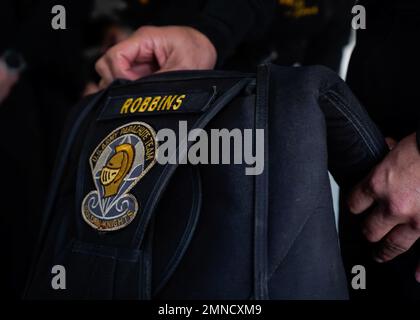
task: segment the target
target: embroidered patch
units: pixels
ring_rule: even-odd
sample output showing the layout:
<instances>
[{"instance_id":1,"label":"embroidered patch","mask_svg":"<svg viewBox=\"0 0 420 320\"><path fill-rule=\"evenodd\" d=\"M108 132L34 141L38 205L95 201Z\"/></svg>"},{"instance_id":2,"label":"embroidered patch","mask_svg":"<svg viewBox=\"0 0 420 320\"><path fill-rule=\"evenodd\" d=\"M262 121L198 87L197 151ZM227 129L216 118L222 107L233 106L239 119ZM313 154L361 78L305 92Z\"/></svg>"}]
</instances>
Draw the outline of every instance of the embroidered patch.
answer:
<instances>
[{"instance_id":1,"label":"embroidered patch","mask_svg":"<svg viewBox=\"0 0 420 320\"><path fill-rule=\"evenodd\" d=\"M139 205L136 198L129 192L152 167L156 161L157 148L156 133L149 125L143 122L132 122L114 130L103 140L99 144L93 152L90 158L90 164L92 175L96 190L89 192L85 197L82 203L82 215L85 221L92 227L101 231L114 231L125 227L133 221L139 209Z\"/></svg>"},{"instance_id":2,"label":"embroidered patch","mask_svg":"<svg viewBox=\"0 0 420 320\"><path fill-rule=\"evenodd\" d=\"M151 92L143 93L137 92L135 95L113 94L107 99L104 107L97 119L98 121L139 116L150 116L174 114L182 114L201 113L205 111L213 101L217 93L215 86L207 90L161 92Z\"/></svg>"}]
</instances>

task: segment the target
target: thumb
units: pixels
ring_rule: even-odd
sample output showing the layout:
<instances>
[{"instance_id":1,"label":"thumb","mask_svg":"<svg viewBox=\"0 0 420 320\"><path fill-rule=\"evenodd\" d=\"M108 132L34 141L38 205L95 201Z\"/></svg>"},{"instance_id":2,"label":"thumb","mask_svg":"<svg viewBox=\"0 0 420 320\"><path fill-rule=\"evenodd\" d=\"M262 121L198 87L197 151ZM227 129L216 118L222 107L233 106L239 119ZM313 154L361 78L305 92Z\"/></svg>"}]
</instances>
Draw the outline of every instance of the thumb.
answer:
<instances>
[{"instance_id":1,"label":"thumb","mask_svg":"<svg viewBox=\"0 0 420 320\"><path fill-rule=\"evenodd\" d=\"M167 59L158 59L160 66L159 70L156 71L159 72L165 72L183 70L195 69L195 67L190 64L186 61L184 61L186 57L182 57L178 51L179 50L172 50L165 58Z\"/></svg>"},{"instance_id":2,"label":"thumb","mask_svg":"<svg viewBox=\"0 0 420 320\"><path fill-rule=\"evenodd\" d=\"M369 177L364 180L355 187L348 197L347 202L349 208L351 212L355 214L359 214L363 212L373 205L375 201L374 195L370 189L369 184Z\"/></svg>"}]
</instances>

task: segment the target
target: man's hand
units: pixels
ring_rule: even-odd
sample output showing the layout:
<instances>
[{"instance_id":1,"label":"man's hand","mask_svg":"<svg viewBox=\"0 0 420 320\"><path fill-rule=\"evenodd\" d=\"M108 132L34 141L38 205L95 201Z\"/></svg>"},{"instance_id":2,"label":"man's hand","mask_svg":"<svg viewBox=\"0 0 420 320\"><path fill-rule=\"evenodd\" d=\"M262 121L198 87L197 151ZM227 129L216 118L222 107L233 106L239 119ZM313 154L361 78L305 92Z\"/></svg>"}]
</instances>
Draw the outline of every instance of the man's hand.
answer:
<instances>
[{"instance_id":1,"label":"man's hand","mask_svg":"<svg viewBox=\"0 0 420 320\"><path fill-rule=\"evenodd\" d=\"M379 262L386 262L407 251L420 237L420 154L416 142L416 135L412 134L401 141L393 148L383 162L376 167L367 179L357 186L351 194L348 202L350 210L355 214L359 214L371 208L371 212L367 215L363 230L364 234L369 241L375 243L380 243L380 248L375 254L375 260ZM416 279L420 283L420 262L416 272Z\"/></svg>"},{"instance_id":2,"label":"man's hand","mask_svg":"<svg viewBox=\"0 0 420 320\"><path fill-rule=\"evenodd\" d=\"M5 63L0 59L0 104L6 99L15 83L17 82L19 77L17 73L10 72L7 67Z\"/></svg>"},{"instance_id":3,"label":"man's hand","mask_svg":"<svg viewBox=\"0 0 420 320\"><path fill-rule=\"evenodd\" d=\"M217 54L214 46L207 37L195 29L188 27L177 26L159 27L146 26L140 28L131 36L108 50L104 56L100 58L96 64L96 69L102 78L100 85L102 88L110 84L114 79L119 78L133 80L158 72L188 69L210 69L214 68L217 58Z\"/></svg>"}]
</instances>

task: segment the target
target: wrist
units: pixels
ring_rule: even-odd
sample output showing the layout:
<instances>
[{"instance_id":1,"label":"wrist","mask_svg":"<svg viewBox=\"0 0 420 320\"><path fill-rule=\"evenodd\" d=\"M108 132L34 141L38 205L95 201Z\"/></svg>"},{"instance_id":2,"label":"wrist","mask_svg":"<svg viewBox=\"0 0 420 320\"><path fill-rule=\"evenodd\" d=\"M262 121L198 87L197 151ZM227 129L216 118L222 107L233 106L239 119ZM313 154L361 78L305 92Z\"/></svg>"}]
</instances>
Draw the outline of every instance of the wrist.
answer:
<instances>
[{"instance_id":1,"label":"wrist","mask_svg":"<svg viewBox=\"0 0 420 320\"><path fill-rule=\"evenodd\" d=\"M205 60L206 60L206 69L212 69L215 67L217 60L217 51L214 45L210 39L205 34L194 28L193 27L185 26L186 30L188 30L192 36L195 40L194 42L199 46L201 46L206 53L207 56Z\"/></svg>"}]
</instances>

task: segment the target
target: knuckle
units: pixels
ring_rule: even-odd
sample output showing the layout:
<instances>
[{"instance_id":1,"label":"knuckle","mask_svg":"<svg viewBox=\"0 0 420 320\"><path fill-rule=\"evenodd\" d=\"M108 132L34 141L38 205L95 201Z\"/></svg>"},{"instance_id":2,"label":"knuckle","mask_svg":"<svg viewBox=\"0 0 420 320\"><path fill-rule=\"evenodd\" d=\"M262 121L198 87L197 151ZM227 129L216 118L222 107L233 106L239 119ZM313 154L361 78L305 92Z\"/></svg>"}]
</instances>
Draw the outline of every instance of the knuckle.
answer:
<instances>
[{"instance_id":1,"label":"knuckle","mask_svg":"<svg viewBox=\"0 0 420 320\"><path fill-rule=\"evenodd\" d=\"M376 236L376 232L369 226L368 226L364 228L363 233L365 237L369 242L374 243L379 241L378 237Z\"/></svg>"},{"instance_id":2,"label":"knuckle","mask_svg":"<svg viewBox=\"0 0 420 320\"><path fill-rule=\"evenodd\" d=\"M411 216L412 214L412 207L409 201L404 197L394 197L390 199L389 204L389 214L393 217L406 218Z\"/></svg>"},{"instance_id":3,"label":"knuckle","mask_svg":"<svg viewBox=\"0 0 420 320\"><path fill-rule=\"evenodd\" d=\"M100 58L95 64L95 69L100 75L103 70L104 66L104 62L102 58Z\"/></svg>"},{"instance_id":4,"label":"knuckle","mask_svg":"<svg viewBox=\"0 0 420 320\"><path fill-rule=\"evenodd\" d=\"M111 48L105 53L104 58L104 60L109 64L113 62L116 58L118 56L118 52L119 52L118 48Z\"/></svg>"},{"instance_id":5,"label":"knuckle","mask_svg":"<svg viewBox=\"0 0 420 320\"><path fill-rule=\"evenodd\" d=\"M114 66L117 65L122 62L124 55L124 51L123 49L119 47L114 47L116 48L111 48L108 52L106 58L107 61L110 66Z\"/></svg>"},{"instance_id":6,"label":"knuckle","mask_svg":"<svg viewBox=\"0 0 420 320\"><path fill-rule=\"evenodd\" d=\"M359 210L358 209L357 204L356 204L354 199L353 198L349 198L347 201L347 205L349 210L350 210L350 212L354 213L358 213Z\"/></svg>"},{"instance_id":7,"label":"knuckle","mask_svg":"<svg viewBox=\"0 0 420 320\"><path fill-rule=\"evenodd\" d=\"M380 190L382 187L382 178L381 180L379 173L378 175L378 171L375 171L373 175L370 178L368 182L368 189L374 194L379 194Z\"/></svg>"},{"instance_id":8,"label":"knuckle","mask_svg":"<svg viewBox=\"0 0 420 320\"><path fill-rule=\"evenodd\" d=\"M143 26L139 28L136 32L137 35L141 35L145 33L149 33L154 31L158 27L150 26Z\"/></svg>"}]
</instances>

